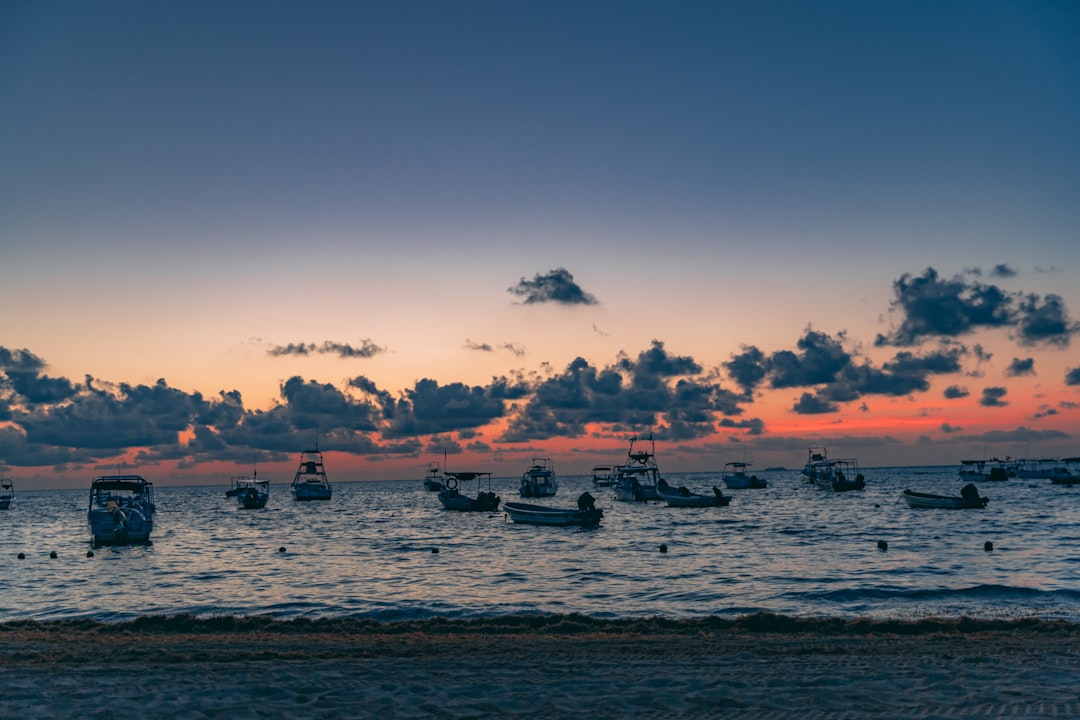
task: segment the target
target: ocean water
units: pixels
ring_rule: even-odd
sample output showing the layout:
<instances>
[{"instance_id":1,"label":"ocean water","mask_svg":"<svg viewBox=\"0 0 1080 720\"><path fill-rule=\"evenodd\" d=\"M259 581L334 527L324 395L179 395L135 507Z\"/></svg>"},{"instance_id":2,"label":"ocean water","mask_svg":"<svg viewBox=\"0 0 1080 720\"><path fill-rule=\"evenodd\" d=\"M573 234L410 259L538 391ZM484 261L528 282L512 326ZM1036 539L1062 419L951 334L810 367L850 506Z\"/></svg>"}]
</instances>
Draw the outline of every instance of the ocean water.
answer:
<instances>
[{"instance_id":1,"label":"ocean water","mask_svg":"<svg viewBox=\"0 0 1080 720\"><path fill-rule=\"evenodd\" d=\"M539 502L572 507L581 491L590 490L606 513L601 527L590 529L513 525L502 513L458 513L443 510L435 494L423 490L421 481L335 483L332 502L298 504L290 498L287 482L273 483L267 508L241 511L222 486L166 487L155 477L158 511L151 545L91 549L86 522L87 490L34 491L19 487L16 507L0 513L0 620L90 618L114 622L144 615L270 615L278 618L347 617L389 621L432 617L475 618L515 613L580 613L598 618L736 616L763 610L802 617L906 619L944 617L1080 619L1080 488L1057 487L1046 480L1012 480L978 485L991 502L985 510L914 510L899 499L903 488L957 495L962 484L955 467L864 468L868 486L861 492L833 493L810 486L794 471L755 471L770 481L768 489L733 491L729 507L692 509L618 502L584 476L562 476L559 495ZM704 491L720 481L717 473L665 474L670 483ZM518 499L516 478L493 481L502 501Z\"/></svg>"}]
</instances>

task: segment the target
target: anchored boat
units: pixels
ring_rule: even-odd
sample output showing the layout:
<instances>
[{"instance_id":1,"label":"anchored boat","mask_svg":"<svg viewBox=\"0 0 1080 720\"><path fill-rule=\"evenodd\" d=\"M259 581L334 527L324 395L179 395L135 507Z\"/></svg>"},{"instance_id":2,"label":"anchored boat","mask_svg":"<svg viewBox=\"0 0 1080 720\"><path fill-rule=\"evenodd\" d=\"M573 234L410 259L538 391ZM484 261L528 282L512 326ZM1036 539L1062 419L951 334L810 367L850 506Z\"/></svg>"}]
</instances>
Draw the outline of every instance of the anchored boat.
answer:
<instances>
[{"instance_id":1,"label":"anchored boat","mask_svg":"<svg viewBox=\"0 0 1080 720\"><path fill-rule=\"evenodd\" d=\"M294 500L301 501L331 500L332 495L332 487L328 481L323 462L323 456L317 447L313 450L306 450L302 452L298 468L291 485L291 490Z\"/></svg>"},{"instance_id":2,"label":"anchored boat","mask_svg":"<svg viewBox=\"0 0 1080 720\"><path fill-rule=\"evenodd\" d=\"M578 507L574 509L555 508L544 506L514 502L504 503L503 507L506 513L514 523L538 525L594 527L599 524L603 516L603 511L595 507L595 499L587 492L578 497Z\"/></svg>"},{"instance_id":3,"label":"anchored boat","mask_svg":"<svg viewBox=\"0 0 1080 720\"><path fill-rule=\"evenodd\" d=\"M492 472L475 472L471 471L455 472L445 471L445 488L438 493L439 500L447 510L462 511L487 511L492 512L497 510L501 499L491 489ZM477 484L477 493L475 497L463 494L461 484L475 480ZM481 489L484 480L487 484L487 492Z\"/></svg>"},{"instance_id":4,"label":"anchored boat","mask_svg":"<svg viewBox=\"0 0 1080 720\"><path fill-rule=\"evenodd\" d=\"M156 509L154 502L152 484L139 475L116 475L94 477L90 491L88 519L93 545L121 545L147 543L153 528L153 516Z\"/></svg>"},{"instance_id":5,"label":"anchored boat","mask_svg":"<svg viewBox=\"0 0 1080 720\"><path fill-rule=\"evenodd\" d=\"M523 474L520 482L519 493L522 498L539 497L547 497L556 495L559 485L552 462L549 458L534 458L531 465Z\"/></svg>"},{"instance_id":6,"label":"anchored boat","mask_svg":"<svg viewBox=\"0 0 1080 720\"><path fill-rule=\"evenodd\" d=\"M612 485L615 491L615 500L637 502L661 499L656 489L660 478L660 473L655 458L655 441L650 437L652 444L652 452L634 451L636 437L631 439L627 459L623 465L617 467Z\"/></svg>"}]
</instances>

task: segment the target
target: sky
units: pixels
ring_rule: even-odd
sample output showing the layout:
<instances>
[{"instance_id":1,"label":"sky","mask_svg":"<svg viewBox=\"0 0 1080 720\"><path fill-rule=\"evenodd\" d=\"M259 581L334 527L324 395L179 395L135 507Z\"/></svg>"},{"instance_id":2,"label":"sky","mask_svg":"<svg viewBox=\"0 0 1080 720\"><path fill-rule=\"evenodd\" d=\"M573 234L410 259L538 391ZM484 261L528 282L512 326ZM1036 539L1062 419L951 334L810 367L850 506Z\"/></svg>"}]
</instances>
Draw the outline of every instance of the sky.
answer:
<instances>
[{"instance_id":1,"label":"sky","mask_svg":"<svg viewBox=\"0 0 1080 720\"><path fill-rule=\"evenodd\" d=\"M971 458L1080 455L1080 6L1071 2L522 2L15 1L0 6L0 466L23 487L83 487L94 475L136 471L159 484L218 484L258 466L260 477L288 483L301 450L318 443L332 481L422 478L429 462L516 477L535 456L551 457L563 475L624 459L630 438L653 436L665 472L712 471L731 461L800 468L812 445L872 466L952 464Z\"/></svg>"}]
</instances>

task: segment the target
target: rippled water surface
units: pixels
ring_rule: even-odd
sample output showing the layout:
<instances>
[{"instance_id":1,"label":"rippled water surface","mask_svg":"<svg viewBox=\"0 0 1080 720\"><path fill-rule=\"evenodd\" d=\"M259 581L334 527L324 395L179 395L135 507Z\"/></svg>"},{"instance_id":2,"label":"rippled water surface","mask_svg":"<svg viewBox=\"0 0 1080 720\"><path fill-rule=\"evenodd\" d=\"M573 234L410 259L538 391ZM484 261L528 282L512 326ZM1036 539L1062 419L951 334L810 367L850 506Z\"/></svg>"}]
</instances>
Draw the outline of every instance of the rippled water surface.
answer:
<instances>
[{"instance_id":1,"label":"rippled water surface","mask_svg":"<svg viewBox=\"0 0 1080 720\"><path fill-rule=\"evenodd\" d=\"M110 620L146 614L270 614L281 618L331 616L393 620L437 616L474 617L520 612L551 613L579 612L596 617L738 615L763 609L792 615L895 618L939 616L1080 618L1080 489L1055 486L1045 479L979 484L991 504L984 510L913 510L898 499L904 488L957 495L962 484L954 467L868 469L866 491L837 494L816 489L792 471L757 472L771 481L769 489L725 491L735 499L725 508L677 509L661 505L620 503L582 477L563 477L559 495L544 503L572 507L578 494L590 489L606 516L596 530L511 525L502 513L459 513L442 510L435 494L423 490L420 481L337 483L330 503L294 503L285 483L272 485L269 505L264 510L239 510L222 487L156 487L158 509L151 546L90 549L86 520L87 491L20 491L16 507L0 513L0 619L89 617ZM719 480L710 474L667 474L670 483L704 491ZM516 499L516 479L495 480L495 489L504 501Z\"/></svg>"}]
</instances>

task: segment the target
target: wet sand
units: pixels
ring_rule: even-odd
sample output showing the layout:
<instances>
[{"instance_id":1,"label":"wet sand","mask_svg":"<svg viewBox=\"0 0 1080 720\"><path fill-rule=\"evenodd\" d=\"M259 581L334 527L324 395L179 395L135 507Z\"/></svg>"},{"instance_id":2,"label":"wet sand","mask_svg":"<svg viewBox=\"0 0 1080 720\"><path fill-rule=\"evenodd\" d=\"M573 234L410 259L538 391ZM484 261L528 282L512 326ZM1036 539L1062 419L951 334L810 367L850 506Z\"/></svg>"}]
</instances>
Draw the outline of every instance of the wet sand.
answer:
<instances>
[{"instance_id":1,"label":"wet sand","mask_svg":"<svg viewBox=\"0 0 1080 720\"><path fill-rule=\"evenodd\" d=\"M1080 625L1032 620L885 622L795 619L763 614L738 619L602 621L579 617L512 617L474 621L429 620L386 624L355 620L274 621L267 618L146 618L112 625L88 621L0 623L0 718L448 718L526 717L533 718L849 718L1080 717Z\"/></svg>"}]
</instances>

